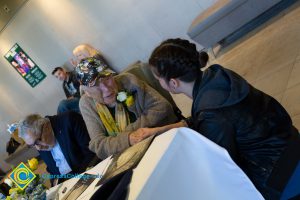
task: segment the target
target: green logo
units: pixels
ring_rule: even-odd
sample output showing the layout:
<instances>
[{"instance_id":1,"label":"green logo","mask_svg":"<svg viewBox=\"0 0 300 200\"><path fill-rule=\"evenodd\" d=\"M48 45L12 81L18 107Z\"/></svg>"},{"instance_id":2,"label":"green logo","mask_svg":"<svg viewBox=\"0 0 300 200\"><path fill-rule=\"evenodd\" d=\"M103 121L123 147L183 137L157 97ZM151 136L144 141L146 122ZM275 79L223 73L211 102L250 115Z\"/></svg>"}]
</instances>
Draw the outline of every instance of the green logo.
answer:
<instances>
[{"instance_id":1,"label":"green logo","mask_svg":"<svg viewBox=\"0 0 300 200\"><path fill-rule=\"evenodd\" d=\"M28 184L32 182L35 178L36 176L22 161L12 172L9 176L10 179L22 190L26 188Z\"/></svg>"}]
</instances>

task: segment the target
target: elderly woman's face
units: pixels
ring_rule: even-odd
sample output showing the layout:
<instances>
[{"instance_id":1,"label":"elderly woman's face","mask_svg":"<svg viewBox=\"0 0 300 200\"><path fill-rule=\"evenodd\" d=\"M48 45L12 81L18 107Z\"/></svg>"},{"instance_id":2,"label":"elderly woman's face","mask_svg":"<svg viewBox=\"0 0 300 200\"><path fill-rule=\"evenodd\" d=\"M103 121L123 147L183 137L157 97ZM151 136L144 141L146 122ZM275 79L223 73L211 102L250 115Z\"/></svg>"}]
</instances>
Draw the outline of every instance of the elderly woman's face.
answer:
<instances>
[{"instance_id":1,"label":"elderly woman's face","mask_svg":"<svg viewBox=\"0 0 300 200\"><path fill-rule=\"evenodd\" d=\"M90 87L86 86L84 86L84 90L88 96L92 97L94 99L99 103L102 103L113 107L116 102L116 98L118 90L118 88L113 76L111 75L106 77L94 80L92 84L90 84Z\"/></svg>"},{"instance_id":2,"label":"elderly woman's face","mask_svg":"<svg viewBox=\"0 0 300 200\"><path fill-rule=\"evenodd\" d=\"M78 60L79 62L80 60L91 56L87 50L85 49L81 49L77 50L75 53L74 51L74 55Z\"/></svg>"},{"instance_id":3,"label":"elderly woman's face","mask_svg":"<svg viewBox=\"0 0 300 200\"><path fill-rule=\"evenodd\" d=\"M51 150L54 146L56 141L55 138L51 125L49 121L48 121L42 125L41 132L38 134L35 133L30 130L27 131L27 133L24 138L23 138L26 144L30 146L35 146L36 149L42 151L47 151Z\"/></svg>"}]
</instances>

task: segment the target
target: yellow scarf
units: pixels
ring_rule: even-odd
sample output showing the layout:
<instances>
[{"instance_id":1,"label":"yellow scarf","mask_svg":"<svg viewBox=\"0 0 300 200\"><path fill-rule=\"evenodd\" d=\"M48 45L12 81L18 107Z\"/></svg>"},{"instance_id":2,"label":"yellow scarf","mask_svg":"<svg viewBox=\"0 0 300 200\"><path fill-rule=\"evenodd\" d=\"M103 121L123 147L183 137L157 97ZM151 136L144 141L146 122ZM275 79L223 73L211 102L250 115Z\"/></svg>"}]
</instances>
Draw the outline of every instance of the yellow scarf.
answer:
<instances>
[{"instance_id":1,"label":"yellow scarf","mask_svg":"<svg viewBox=\"0 0 300 200\"><path fill-rule=\"evenodd\" d=\"M115 107L115 120L112 116L109 110L106 105L95 102L96 107L100 118L103 124L104 125L109 136L117 136L120 132L124 131L128 124L130 123L129 116L124 107L121 103L117 103Z\"/></svg>"}]
</instances>

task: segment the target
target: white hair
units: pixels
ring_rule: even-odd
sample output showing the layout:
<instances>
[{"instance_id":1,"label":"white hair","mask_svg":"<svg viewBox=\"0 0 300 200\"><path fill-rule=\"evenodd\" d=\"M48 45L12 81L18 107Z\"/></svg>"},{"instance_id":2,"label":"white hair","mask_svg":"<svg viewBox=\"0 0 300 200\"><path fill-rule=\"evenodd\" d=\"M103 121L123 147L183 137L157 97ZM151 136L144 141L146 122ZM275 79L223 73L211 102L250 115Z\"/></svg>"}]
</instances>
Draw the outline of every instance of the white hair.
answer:
<instances>
[{"instance_id":1,"label":"white hair","mask_svg":"<svg viewBox=\"0 0 300 200\"><path fill-rule=\"evenodd\" d=\"M45 122L49 120L45 118L44 118L38 114L31 114L27 116L24 119L20 120L18 130L19 137L23 138L27 135L29 130L34 134L36 135L40 135L42 131L42 127Z\"/></svg>"},{"instance_id":2,"label":"white hair","mask_svg":"<svg viewBox=\"0 0 300 200\"><path fill-rule=\"evenodd\" d=\"M74 48L73 52L74 56L77 52L80 52L84 50L86 50L88 53L90 57L96 56L95 55L100 53L100 52L90 45L88 44L81 44L79 45L78 46Z\"/></svg>"}]
</instances>

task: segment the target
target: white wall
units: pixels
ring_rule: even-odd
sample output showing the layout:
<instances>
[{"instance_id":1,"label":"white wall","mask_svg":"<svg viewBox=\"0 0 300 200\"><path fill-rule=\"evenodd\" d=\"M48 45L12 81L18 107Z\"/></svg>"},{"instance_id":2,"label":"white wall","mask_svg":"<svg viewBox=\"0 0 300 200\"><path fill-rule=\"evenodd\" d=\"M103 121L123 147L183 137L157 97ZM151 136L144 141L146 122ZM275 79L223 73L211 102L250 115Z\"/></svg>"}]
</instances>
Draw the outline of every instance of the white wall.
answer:
<instances>
[{"instance_id":1,"label":"white wall","mask_svg":"<svg viewBox=\"0 0 300 200\"><path fill-rule=\"evenodd\" d=\"M72 48L81 43L89 43L101 51L116 70L121 71L129 64L137 60L141 60L146 62L151 52L162 40L173 37L188 38L186 32L194 17L217 0L29 0L0 35L0 90L1 103L0 108L0 155L2 159L5 155L5 145L9 138L6 128L6 124L10 123L29 113L35 112L45 115L51 115L56 113L57 104L64 96L61 85L51 74L52 69L65 63L71 56ZM34 88L31 88L3 57L16 41L23 49L39 66L47 74L47 78ZM0 167L7 168L7 166L0 160Z\"/></svg>"}]
</instances>

